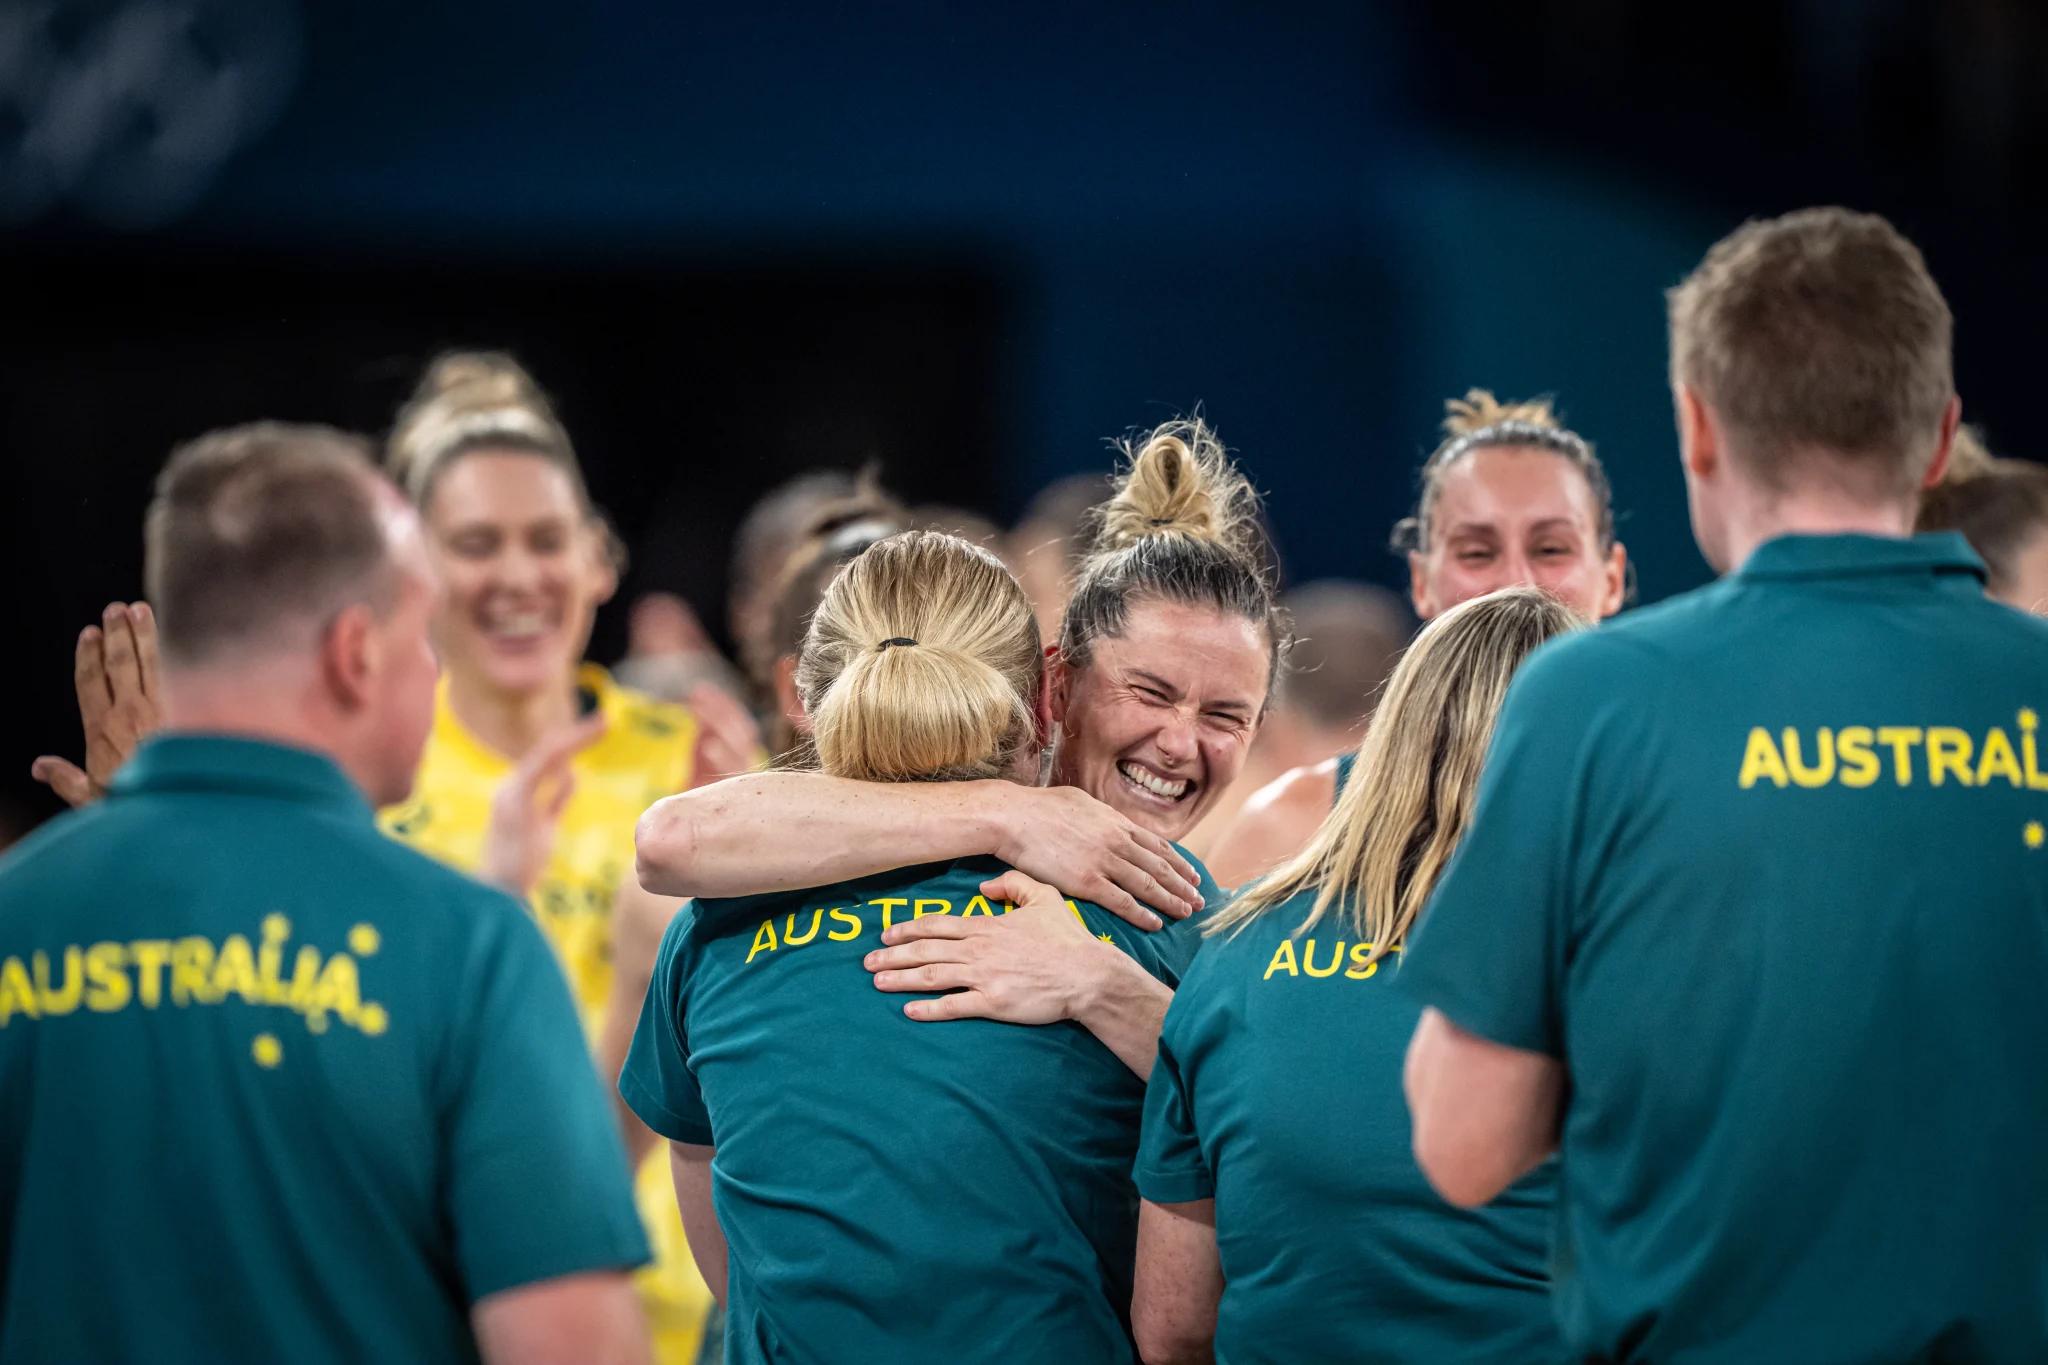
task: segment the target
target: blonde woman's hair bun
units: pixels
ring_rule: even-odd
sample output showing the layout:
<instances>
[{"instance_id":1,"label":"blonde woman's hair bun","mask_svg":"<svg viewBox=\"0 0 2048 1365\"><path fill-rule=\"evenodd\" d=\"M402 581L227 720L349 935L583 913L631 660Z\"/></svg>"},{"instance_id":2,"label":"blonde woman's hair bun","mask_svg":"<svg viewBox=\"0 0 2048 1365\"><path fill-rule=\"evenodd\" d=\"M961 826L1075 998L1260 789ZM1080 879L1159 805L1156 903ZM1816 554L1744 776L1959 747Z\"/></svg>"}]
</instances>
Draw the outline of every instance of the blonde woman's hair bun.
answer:
<instances>
[{"instance_id":1,"label":"blonde woman's hair bun","mask_svg":"<svg viewBox=\"0 0 2048 1365\"><path fill-rule=\"evenodd\" d=\"M451 351L434 358L399 414L387 444L386 464L394 478L422 503L434 479L457 454L488 447L519 450L542 455L569 472L583 501L588 501L572 443L545 392L513 357L501 351Z\"/></svg>"},{"instance_id":2,"label":"blonde woman's hair bun","mask_svg":"<svg viewBox=\"0 0 2048 1365\"><path fill-rule=\"evenodd\" d=\"M1442 429L1447 437L1456 438L1511 423L1547 430L1561 430L1562 426L1549 399L1539 398L1507 403L1500 402L1491 391L1473 387L1463 397L1446 400Z\"/></svg>"},{"instance_id":3,"label":"blonde woman's hair bun","mask_svg":"<svg viewBox=\"0 0 2048 1365\"><path fill-rule=\"evenodd\" d=\"M1126 463L1109 500L1099 509L1093 553L1114 552L1152 535L1177 534L1215 543L1255 564L1264 559L1264 537L1259 523L1257 495L1212 428L1199 416L1169 421L1145 433L1124 438L1117 443Z\"/></svg>"}]
</instances>

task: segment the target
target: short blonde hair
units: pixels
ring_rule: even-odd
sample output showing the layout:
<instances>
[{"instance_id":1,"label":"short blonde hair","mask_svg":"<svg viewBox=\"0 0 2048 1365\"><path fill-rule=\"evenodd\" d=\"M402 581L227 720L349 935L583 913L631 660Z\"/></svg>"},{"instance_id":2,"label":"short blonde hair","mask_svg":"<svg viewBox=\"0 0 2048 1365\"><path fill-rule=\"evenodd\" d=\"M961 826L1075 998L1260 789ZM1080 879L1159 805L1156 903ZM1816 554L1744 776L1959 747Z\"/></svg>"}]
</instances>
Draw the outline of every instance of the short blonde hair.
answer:
<instances>
[{"instance_id":1,"label":"short blonde hair","mask_svg":"<svg viewBox=\"0 0 2048 1365\"><path fill-rule=\"evenodd\" d=\"M1462 837L1471 814L1494 723L1513 674L1539 644L1586 624L1575 613L1538 588L1506 588L1454 606L1424 628L1395 669L1359 752L1356 769L1320 828L1298 854L1247 890L1209 924L1205 933L1231 932L1301 892L1315 892L1309 914L1295 932L1305 932L1336 906L1376 960L1402 944Z\"/></svg>"},{"instance_id":2,"label":"short blonde hair","mask_svg":"<svg viewBox=\"0 0 2048 1365\"><path fill-rule=\"evenodd\" d=\"M1782 488L1796 479L1802 453L1814 452L1867 467L1888 494L1914 487L1932 455L1953 389L1951 313L1919 250L1882 217L1836 208L1815 208L1745 224L1711 248L1699 266L1667 295L1672 383L1690 385L1728 426L1737 454L1768 487Z\"/></svg>"},{"instance_id":3,"label":"short blonde hair","mask_svg":"<svg viewBox=\"0 0 2048 1365\"><path fill-rule=\"evenodd\" d=\"M820 768L832 775L870 781L963 780L1004 776L1038 738L1033 706L1044 667L1036 618L1020 586L993 553L951 535L913 530L879 541L853 558L830 584L812 617L794 680L808 712Z\"/></svg>"}]
</instances>

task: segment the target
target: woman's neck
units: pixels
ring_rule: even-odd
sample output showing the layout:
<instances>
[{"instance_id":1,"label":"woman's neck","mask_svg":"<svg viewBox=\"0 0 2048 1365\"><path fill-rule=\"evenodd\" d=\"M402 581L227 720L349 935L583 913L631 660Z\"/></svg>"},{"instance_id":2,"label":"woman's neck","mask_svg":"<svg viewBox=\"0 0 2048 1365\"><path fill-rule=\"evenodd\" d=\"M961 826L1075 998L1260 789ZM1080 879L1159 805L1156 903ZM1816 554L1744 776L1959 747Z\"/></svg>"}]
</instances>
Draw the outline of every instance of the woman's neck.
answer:
<instances>
[{"instance_id":1,"label":"woman's neck","mask_svg":"<svg viewBox=\"0 0 2048 1365\"><path fill-rule=\"evenodd\" d=\"M525 755L541 738L574 722L578 713L576 684L573 675L564 679L564 686L530 693L509 693L496 690L478 680L450 673L447 698L452 712L467 730L489 748L515 761Z\"/></svg>"}]
</instances>

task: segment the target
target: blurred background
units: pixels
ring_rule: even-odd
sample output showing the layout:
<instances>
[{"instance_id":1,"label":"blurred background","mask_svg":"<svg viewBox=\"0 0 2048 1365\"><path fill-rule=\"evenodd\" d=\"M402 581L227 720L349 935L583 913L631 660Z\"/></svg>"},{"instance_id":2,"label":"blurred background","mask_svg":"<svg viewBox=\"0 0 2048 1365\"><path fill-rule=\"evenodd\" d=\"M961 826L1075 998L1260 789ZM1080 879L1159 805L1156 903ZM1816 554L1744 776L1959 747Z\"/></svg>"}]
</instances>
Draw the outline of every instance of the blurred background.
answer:
<instances>
[{"instance_id":1,"label":"blurred background","mask_svg":"<svg viewBox=\"0 0 2048 1365\"><path fill-rule=\"evenodd\" d=\"M2037 186L2048 145L2048 8L2027 0L1797 0L1653 6L1619 0L1263 5L400 4L389 0L0 0L0 511L18 692L0 759L0 824L22 828L57 809L27 773L35 753L79 749L68 667L75 633L110 598L140 594L140 517L151 476L173 443L214 426L268 416L383 432L426 359L450 345L511 349L556 396L594 486L634 552L626 588L600 620L593 656L618 656L629 602L649 590L678 592L722 632L730 531L755 496L799 469L873 462L907 499L966 506L1006 522L1051 478L1107 465L1104 438L1200 404L1264 490L1288 578L1405 579L1386 543L1448 397L1480 384L1509 397L1547 392L1608 460L1643 601L1700 584L1709 573L1690 542L1671 435L1661 294L1738 220L1816 202L1884 211L1923 246L1956 311L1964 409L2003 454L2043 455L2029 407L2048 272Z\"/></svg>"}]
</instances>

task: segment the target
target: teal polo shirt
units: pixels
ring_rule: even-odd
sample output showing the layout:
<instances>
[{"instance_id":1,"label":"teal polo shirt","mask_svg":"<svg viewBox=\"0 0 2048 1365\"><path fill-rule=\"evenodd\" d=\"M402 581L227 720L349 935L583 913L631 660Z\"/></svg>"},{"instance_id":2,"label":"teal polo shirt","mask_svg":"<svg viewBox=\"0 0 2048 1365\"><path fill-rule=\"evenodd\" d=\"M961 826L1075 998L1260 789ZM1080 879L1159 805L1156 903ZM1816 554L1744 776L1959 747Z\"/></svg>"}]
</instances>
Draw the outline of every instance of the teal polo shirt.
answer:
<instances>
[{"instance_id":1,"label":"teal polo shirt","mask_svg":"<svg viewBox=\"0 0 2048 1365\"><path fill-rule=\"evenodd\" d=\"M1438 1200L1414 1164L1400 1072L1421 1008L1392 984L1400 953L1369 962L1373 948L1334 913L1297 936L1315 898L1308 890L1259 914L1237 932L1210 937L1169 1007L1147 1098L1135 1180L1142 1196L1162 1205L1212 1199L1224 1284L1214 1344L1222 1365L1340 1361L1491 1362L1534 1365L1563 1358L1549 1306L1548 1256L1554 1173L1546 1164L1488 1208L1468 1213Z\"/></svg>"},{"instance_id":2,"label":"teal polo shirt","mask_svg":"<svg viewBox=\"0 0 2048 1365\"><path fill-rule=\"evenodd\" d=\"M1517 675L1500 716L1470 830L1424 916L1399 978L1418 998L1484 1038L1561 1058L1570 1079L1562 1123L1557 1312L1571 1348L1609 1361L2048 1361L2048 768L2039 718L2048 708L2048 624L1985 599L1982 566L1958 535L1908 540L1831 535L1773 539L1723 582L1544 646Z\"/></svg>"},{"instance_id":3,"label":"teal polo shirt","mask_svg":"<svg viewBox=\"0 0 2048 1365\"><path fill-rule=\"evenodd\" d=\"M714 1147L713 1198L729 1248L728 1362L828 1361L843 1365L976 1361L1121 1362L1134 1358L1127 1330L1137 1203L1131 1177L1145 1084L1078 1023L1026 1027L983 1020L920 1024L903 1016L906 995L881 993L861 963L889 923L929 914L1001 914L977 889L1006 868L990 858L910 868L814 890L692 903L668 928L619 1090L650 1128L676 1142ZM1169 982L1168 936L1138 930L1091 903L1074 907L1088 931Z\"/></svg>"},{"instance_id":4,"label":"teal polo shirt","mask_svg":"<svg viewBox=\"0 0 2048 1365\"><path fill-rule=\"evenodd\" d=\"M252 740L174 735L147 742L99 804L49 823L0 862L0 1361L444 1361L476 1358L468 1311L488 1294L575 1272L631 1267L647 1258L621 1146L560 970L537 928L515 902L380 835L362 795L325 756Z\"/></svg>"}]
</instances>

